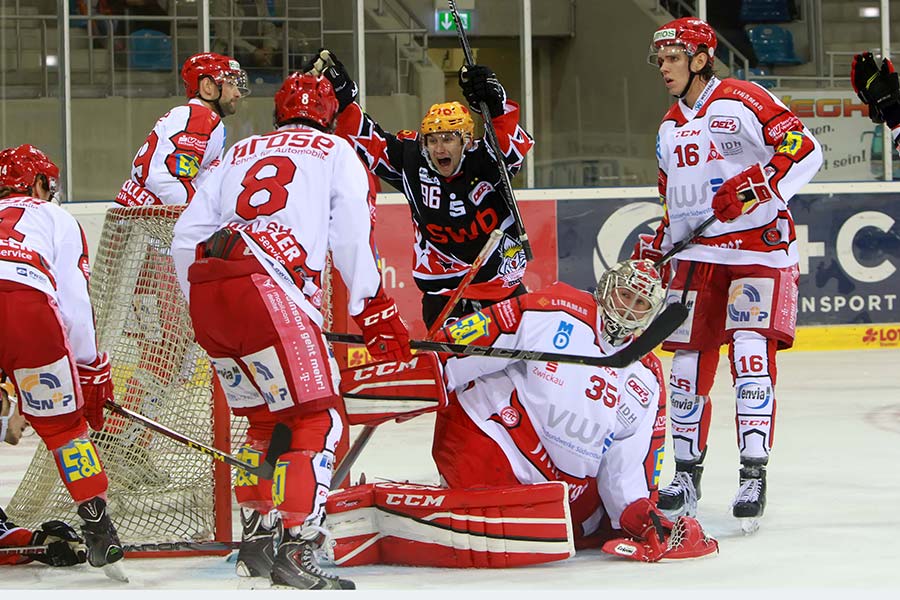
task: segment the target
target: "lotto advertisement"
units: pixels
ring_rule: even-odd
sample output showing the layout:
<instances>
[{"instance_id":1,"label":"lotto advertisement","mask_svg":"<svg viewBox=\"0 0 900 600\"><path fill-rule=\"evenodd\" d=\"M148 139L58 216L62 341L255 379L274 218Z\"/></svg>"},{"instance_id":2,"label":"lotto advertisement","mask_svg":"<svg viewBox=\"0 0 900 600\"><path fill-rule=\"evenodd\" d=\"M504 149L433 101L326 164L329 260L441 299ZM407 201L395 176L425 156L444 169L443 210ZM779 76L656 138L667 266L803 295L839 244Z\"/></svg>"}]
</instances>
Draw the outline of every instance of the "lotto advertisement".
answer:
<instances>
[{"instance_id":1,"label":"lotto advertisement","mask_svg":"<svg viewBox=\"0 0 900 600\"><path fill-rule=\"evenodd\" d=\"M900 343L900 330L895 324L900 323L900 275L896 272L900 263L900 204L893 194L819 194L796 196L791 202L800 252L800 273L797 344L805 349L847 347L897 347ZM616 262L629 256L639 234L655 229L663 212L656 200L600 200L593 199L558 202L559 279L577 287L591 288L599 274ZM752 311L765 311L765 307L748 306L740 308ZM753 303L749 296L736 301Z\"/></svg>"}]
</instances>

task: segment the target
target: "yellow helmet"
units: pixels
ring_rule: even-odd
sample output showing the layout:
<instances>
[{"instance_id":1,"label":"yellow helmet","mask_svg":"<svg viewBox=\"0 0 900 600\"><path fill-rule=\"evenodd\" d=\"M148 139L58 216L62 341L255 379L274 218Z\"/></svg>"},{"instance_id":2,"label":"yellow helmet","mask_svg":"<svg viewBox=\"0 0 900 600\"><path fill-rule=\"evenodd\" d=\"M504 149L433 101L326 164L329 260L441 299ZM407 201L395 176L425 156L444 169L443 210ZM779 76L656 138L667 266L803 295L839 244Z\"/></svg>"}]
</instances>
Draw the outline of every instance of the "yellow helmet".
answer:
<instances>
[{"instance_id":1,"label":"yellow helmet","mask_svg":"<svg viewBox=\"0 0 900 600\"><path fill-rule=\"evenodd\" d=\"M463 133L463 137L471 138L474 133L474 122L468 109L458 102L454 101L432 105L428 112L423 119L421 125L421 133L425 135L430 133L459 131Z\"/></svg>"}]
</instances>

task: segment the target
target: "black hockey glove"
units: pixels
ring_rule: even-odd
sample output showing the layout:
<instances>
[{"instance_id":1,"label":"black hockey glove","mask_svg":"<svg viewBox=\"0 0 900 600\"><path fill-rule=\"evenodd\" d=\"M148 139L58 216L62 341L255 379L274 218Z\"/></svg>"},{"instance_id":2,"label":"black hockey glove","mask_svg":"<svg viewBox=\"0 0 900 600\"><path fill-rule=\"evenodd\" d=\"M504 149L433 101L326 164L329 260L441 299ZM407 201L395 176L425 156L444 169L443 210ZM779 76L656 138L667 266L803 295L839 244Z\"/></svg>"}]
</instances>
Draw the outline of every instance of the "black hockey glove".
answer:
<instances>
[{"instance_id":1,"label":"black hockey glove","mask_svg":"<svg viewBox=\"0 0 900 600\"><path fill-rule=\"evenodd\" d=\"M71 566L84 563L86 559L83 539L77 534L73 528L64 522L57 520L42 523L40 530L35 531L32 537L31 545L48 545L46 553L33 556L34 560L56 567Z\"/></svg>"},{"instance_id":2,"label":"black hockey glove","mask_svg":"<svg viewBox=\"0 0 900 600\"><path fill-rule=\"evenodd\" d=\"M338 113L342 111L358 97L358 87L356 83L347 72L344 66L333 52L325 48L320 48L315 57L302 67L304 72L316 75L323 75L332 83L339 105Z\"/></svg>"},{"instance_id":3,"label":"black hockey glove","mask_svg":"<svg viewBox=\"0 0 900 600\"><path fill-rule=\"evenodd\" d=\"M873 122L878 123L886 122L892 129L900 124L900 81L892 63L888 58L883 59L880 70L871 52L854 55L851 67L851 81L854 89L861 100L869 106L869 115Z\"/></svg>"},{"instance_id":4,"label":"black hockey glove","mask_svg":"<svg viewBox=\"0 0 900 600\"><path fill-rule=\"evenodd\" d=\"M476 112L481 113L479 103L483 100L487 105L492 119L503 114L506 100L506 93L493 71L488 67L480 65L474 65L470 67L464 66L459 70L459 85L471 109Z\"/></svg>"}]
</instances>

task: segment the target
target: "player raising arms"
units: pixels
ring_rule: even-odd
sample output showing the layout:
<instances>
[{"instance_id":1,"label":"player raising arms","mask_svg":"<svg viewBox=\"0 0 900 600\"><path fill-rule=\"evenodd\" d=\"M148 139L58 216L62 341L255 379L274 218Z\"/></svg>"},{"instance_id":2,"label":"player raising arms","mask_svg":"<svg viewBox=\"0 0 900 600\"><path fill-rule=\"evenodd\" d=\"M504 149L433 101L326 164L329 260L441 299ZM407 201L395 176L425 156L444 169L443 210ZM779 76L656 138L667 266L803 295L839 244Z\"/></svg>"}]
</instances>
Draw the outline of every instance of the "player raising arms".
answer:
<instances>
[{"instance_id":1,"label":"player raising arms","mask_svg":"<svg viewBox=\"0 0 900 600\"><path fill-rule=\"evenodd\" d=\"M368 499L352 488L331 498L336 561L353 560L373 542L359 522L373 503L391 514L391 519L381 519L380 556L391 562L436 566L508 566L568 558L560 544L566 533L552 527L554 522L570 520L576 548L605 542L604 551L649 563L662 559L695 558L717 552L717 542L706 537L696 519L682 517L677 525L657 512L654 499L665 434L665 391L661 364L652 353L627 367L616 369L578 364L475 356L449 357L445 366L446 385L452 392L449 407L438 411L432 455L443 481L451 489L397 484L374 484L374 495ZM606 357L629 345L662 305L664 293L658 271L648 261L623 261L602 276L593 295L561 283L498 303L478 313L467 315L440 331L438 341L543 352L569 352L582 356ZM449 513L454 520L452 540L445 540L443 517ZM534 514L533 507L544 504L550 512L555 498L557 512ZM547 483L563 481L567 483L568 497L560 496L560 486Z\"/></svg>"},{"instance_id":2,"label":"player raising arms","mask_svg":"<svg viewBox=\"0 0 900 600\"><path fill-rule=\"evenodd\" d=\"M124 555L117 533L106 511L107 476L94 445L88 436L88 423L96 432L103 427L105 401L114 397L108 357L96 348L94 317L88 293L89 266L87 244L78 221L51 201L56 191L59 170L42 151L28 144L0 151L0 345L0 368L14 383L23 414L54 456L62 481L77 505L77 514L85 521L82 529L87 545L87 559L93 567L104 567L108 576L124 580L124 574L117 563Z\"/></svg>"},{"instance_id":3,"label":"player raising arms","mask_svg":"<svg viewBox=\"0 0 900 600\"><path fill-rule=\"evenodd\" d=\"M773 441L775 411L776 351L793 345L797 313L799 269L797 241L788 202L816 173L822 163L822 148L802 122L768 91L753 83L732 79L720 80L712 74L717 39L710 25L690 16L667 23L654 32L649 59L660 74L669 93L677 99L664 118L658 133L659 195L667 210L655 234L642 236L632 257L656 260L714 214L716 221L679 254L669 296L686 299L692 311L685 325L665 342L662 349L675 352L671 375L671 424L677 470L672 484L660 491L659 507L673 514L695 514L712 410L710 398L721 345L728 344L736 404L737 438L740 456L739 488L733 502L733 513L747 533L756 528L766 504L766 467Z\"/></svg>"},{"instance_id":4,"label":"player raising arms","mask_svg":"<svg viewBox=\"0 0 900 600\"><path fill-rule=\"evenodd\" d=\"M524 252L515 240L516 230L514 219L498 187L503 185L497 159L485 140L474 140L474 122L468 108L457 102L434 104L423 118L419 132L401 131L395 135L387 132L355 102L357 86L335 55L323 48L307 69L323 73L334 85L341 106L336 133L349 141L369 170L405 195L410 207L415 233L413 277L422 294L422 314L426 327L430 328L486 243L491 232L498 228L507 233L499 248L485 263L450 316L456 317L526 291L522 281L526 264ZM518 172L527 153L533 145L533 139L519 124L519 106L507 98L503 87L489 68L478 65L460 70L460 85L471 108L485 102L498 137L504 166L512 177Z\"/></svg>"},{"instance_id":5,"label":"player raising arms","mask_svg":"<svg viewBox=\"0 0 900 600\"><path fill-rule=\"evenodd\" d=\"M369 352L377 359L410 359L409 337L394 301L385 295L375 257L367 173L345 140L332 134L338 103L330 82L323 77L293 73L275 95L275 131L237 141L175 225L172 251L180 284L187 295L197 340L209 354L232 411L249 419L248 442L241 452L246 460L258 460L277 421L286 423L294 432L291 449L281 457L272 482L245 475L237 479L235 492L242 509L244 533L238 559L238 574L269 576L274 584L307 589L349 589L353 584L319 570L313 555L325 516L325 501L331 481L335 450L344 428L337 407L339 372L321 329L322 275L328 249L349 290L349 311L363 332ZM285 531L272 558L279 518Z\"/></svg>"}]
</instances>

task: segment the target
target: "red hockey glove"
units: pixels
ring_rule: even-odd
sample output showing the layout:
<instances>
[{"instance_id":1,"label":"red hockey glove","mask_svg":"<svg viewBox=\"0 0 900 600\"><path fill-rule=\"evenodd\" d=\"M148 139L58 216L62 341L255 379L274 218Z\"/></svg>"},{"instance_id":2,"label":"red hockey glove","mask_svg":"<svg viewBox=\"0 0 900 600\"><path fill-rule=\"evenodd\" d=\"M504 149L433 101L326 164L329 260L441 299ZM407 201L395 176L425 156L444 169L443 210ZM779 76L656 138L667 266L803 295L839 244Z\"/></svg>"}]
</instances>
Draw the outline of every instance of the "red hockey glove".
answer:
<instances>
[{"instance_id":1,"label":"red hockey glove","mask_svg":"<svg viewBox=\"0 0 900 600\"><path fill-rule=\"evenodd\" d=\"M717 219L722 222L727 222L735 219L743 214L751 212L760 204L769 201L776 195L768 183L768 179L759 164L754 164L742 172L724 182L715 193L712 202L713 211Z\"/></svg>"},{"instance_id":2,"label":"red hockey glove","mask_svg":"<svg viewBox=\"0 0 900 600\"><path fill-rule=\"evenodd\" d=\"M375 297L370 299L363 311L353 318L362 331L366 346L370 354L377 360L408 361L412 358L409 342L409 333L406 326L400 317L398 308L394 300L387 297L382 293Z\"/></svg>"},{"instance_id":3,"label":"red hockey glove","mask_svg":"<svg viewBox=\"0 0 900 600\"><path fill-rule=\"evenodd\" d=\"M643 562L657 562L662 559L670 560L698 558L719 552L717 540L707 536L696 519L689 517L680 517L674 524L657 510L649 499L643 498L628 505L620 518L621 527L632 538L621 538L610 540L603 545L602 550L607 553Z\"/></svg>"},{"instance_id":4,"label":"red hockey glove","mask_svg":"<svg viewBox=\"0 0 900 600\"><path fill-rule=\"evenodd\" d=\"M657 236L653 234L640 234L631 256L631 260L647 260L651 261L660 273L662 283L664 287L668 287L671 271L670 263L667 261L664 265L657 266L657 264L662 258L664 254L659 247L654 244Z\"/></svg>"},{"instance_id":5,"label":"red hockey glove","mask_svg":"<svg viewBox=\"0 0 900 600\"><path fill-rule=\"evenodd\" d=\"M84 411L85 417L93 430L100 431L105 421L104 408L106 401L114 399L109 359L107 353L102 353L89 365L78 365L79 380L84 400Z\"/></svg>"},{"instance_id":6,"label":"red hockey glove","mask_svg":"<svg viewBox=\"0 0 900 600\"><path fill-rule=\"evenodd\" d=\"M851 66L851 80L854 90L862 101L868 105L870 119L876 123L882 123L886 121L891 128L897 127L900 123L900 80L890 59L883 58L880 70L871 52L865 52L854 56Z\"/></svg>"}]
</instances>

